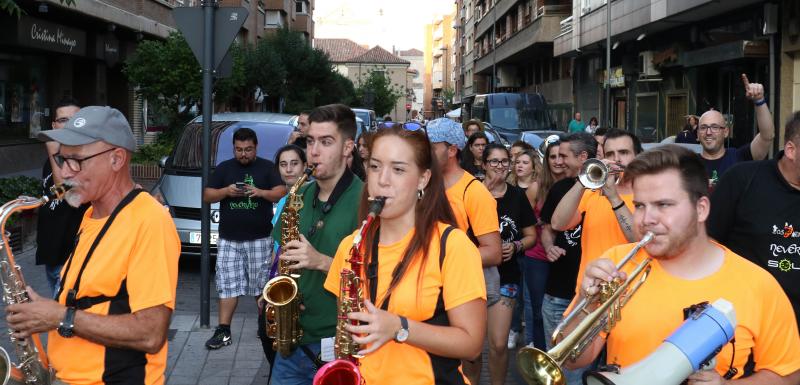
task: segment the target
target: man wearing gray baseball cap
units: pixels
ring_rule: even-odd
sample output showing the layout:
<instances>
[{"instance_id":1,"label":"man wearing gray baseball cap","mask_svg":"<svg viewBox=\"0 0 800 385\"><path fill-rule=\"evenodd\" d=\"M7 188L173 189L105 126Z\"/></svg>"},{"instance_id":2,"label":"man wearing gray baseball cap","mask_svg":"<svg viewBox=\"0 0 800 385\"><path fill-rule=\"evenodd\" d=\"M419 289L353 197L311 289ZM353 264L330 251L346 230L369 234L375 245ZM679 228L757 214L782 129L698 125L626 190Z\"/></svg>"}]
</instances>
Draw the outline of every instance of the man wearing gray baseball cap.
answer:
<instances>
[{"instance_id":1,"label":"man wearing gray baseball cap","mask_svg":"<svg viewBox=\"0 0 800 385\"><path fill-rule=\"evenodd\" d=\"M459 153L464 147L466 142L463 130L460 124L447 118L439 118L429 122L426 129L435 156L444 177L446 195L456 218L458 228L464 231L478 248L481 255L487 292L487 305L489 309L489 323L496 323L492 306L500 303L500 277L496 266L501 263L502 252L496 201L484 184L460 166ZM482 356L478 356L475 361L463 360L463 371L473 384L478 383Z\"/></svg>"},{"instance_id":2,"label":"man wearing gray baseball cap","mask_svg":"<svg viewBox=\"0 0 800 385\"><path fill-rule=\"evenodd\" d=\"M55 300L40 296L29 289L31 302L9 305L7 322L15 337L24 338L34 333L48 332L48 357L59 381L66 383L122 383L163 384L167 355L167 332L175 301L180 243L173 221L162 205L135 185L129 170L131 156L136 147L128 122L118 110L109 107L89 106L78 111L62 129L39 132L39 138L60 142L60 150L54 156L68 190L64 199L72 206L90 203L81 223L74 250L63 269Z\"/></svg>"}]
</instances>

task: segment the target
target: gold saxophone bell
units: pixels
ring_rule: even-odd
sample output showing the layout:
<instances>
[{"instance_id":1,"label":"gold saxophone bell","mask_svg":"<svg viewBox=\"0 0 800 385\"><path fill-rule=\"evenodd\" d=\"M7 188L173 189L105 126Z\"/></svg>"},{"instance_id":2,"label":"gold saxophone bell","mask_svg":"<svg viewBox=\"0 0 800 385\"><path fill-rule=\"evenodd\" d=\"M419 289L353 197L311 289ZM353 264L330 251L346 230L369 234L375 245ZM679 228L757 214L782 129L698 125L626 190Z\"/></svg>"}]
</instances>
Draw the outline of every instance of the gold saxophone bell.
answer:
<instances>
[{"instance_id":1,"label":"gold saxophone bell","mask_svg":"<svg viewBox=\"0 0 800 385\"><path fill-rule=\"evenodd\" d=\"M517 354L518 367L525 381L530 385L565 385L566 382L562 367L564 362L568 359L575 360L582 354L584 350L602 330L609 331L620 318L621 309L645 281L650 268L649 264L651 259L647 258L637 266L623 283L613 282L607 284L606 290L601 289L600 293L581 301L565 318L557 328L554 334L554 341L562 329L579 314L587 314L572 331L562 341L546 352L533 347L523 347ZM620 262L616 267L619 271L641 248L652 240L654 233L648 232ZM586 307L597 302L601 302L600 306L589 314ZM641 278L632 288L631 285L642 274Z\"/></svg>"}]
</instances>

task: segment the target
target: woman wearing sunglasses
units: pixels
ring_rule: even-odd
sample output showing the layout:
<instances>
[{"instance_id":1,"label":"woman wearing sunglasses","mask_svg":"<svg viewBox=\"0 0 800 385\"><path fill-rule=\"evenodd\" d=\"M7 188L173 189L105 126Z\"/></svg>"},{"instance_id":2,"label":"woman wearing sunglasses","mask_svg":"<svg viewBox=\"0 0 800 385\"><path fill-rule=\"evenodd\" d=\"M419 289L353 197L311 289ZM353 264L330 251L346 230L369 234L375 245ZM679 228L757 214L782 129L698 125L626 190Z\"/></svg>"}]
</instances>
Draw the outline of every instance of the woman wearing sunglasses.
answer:
<instances>
[{"instance_id":1,"label":"woman wearing sunglasses","mask_svg":"<svg viewBox=\"0 0 800 385\"><path fill-rule=\"evenodd\" d=\"M451 384L466 384L460 369L460 360L472 358L480 354L486 326L486 295L479 252L463 231L455 229L455 220L444 191L444 181L434 157L426 134L421 129L411 130L398 125L378 130L373 138L367 170L367 186L361 199L360 216L365 217L369 197L386 197L385 205L363 242L363 272L375 271L375 275L364 274L364 311L347 315L349 319L360 321L360 326L347 325L346 330L352 333L354 341L362 345L359 369L367 384L393 385L446 383ZM343 268L350 268L348 261L355 233L342 241L332 263L324 287L336 296L340 294L340 273Z\"/></svg>"},{"instance_id":2,"label":"woman wearing sunglasses","mask_svg":"<svg viewBox=\"0 0 800 385\"><path fill-rule=\"evenodd\" d=\"M536 237L534 212L523 189L505 182L511 167L511 159L509 151L501 143L490 143L485 149L482 157L486 173L486 177L483 183L497 201L497 213L500 225L500 233L502 241L502 262L498 267L500 275L500 301L488 307L489 368L492 385L504 385L508 364L508 338L514 309L520 288L521 274L518 259L523 256L524 251L534 245Z\"/></svg>"}]
</instances>

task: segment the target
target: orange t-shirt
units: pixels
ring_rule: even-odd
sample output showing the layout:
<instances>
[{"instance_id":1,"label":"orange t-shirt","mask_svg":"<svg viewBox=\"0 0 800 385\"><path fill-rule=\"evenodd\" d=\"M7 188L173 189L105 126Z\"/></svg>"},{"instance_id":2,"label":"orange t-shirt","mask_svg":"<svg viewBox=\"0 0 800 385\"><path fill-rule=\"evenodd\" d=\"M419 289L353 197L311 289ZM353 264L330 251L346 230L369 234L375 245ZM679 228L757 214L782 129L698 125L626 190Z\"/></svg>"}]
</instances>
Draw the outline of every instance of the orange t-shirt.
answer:
<instances>
[{"instance_id":1,"label":"orange t-shirt","mask_svg":"<svg viewBox=\"0 0 800 385\"><path fill-rule=\"evenodd\" d=\"M578 282L582 278L586 267L588 263L598 258L608 249L615 246L628 243L609 201L600 191L592 191L586 190L583 195L578 206L578 213L585 213L583 221L583 231L581 239L581 259L578 274ZM621 198L633 214L633 194L620 194ZM580 286L576 286L576 293L579 292Z\"/></svg>"},{"instance_id":2,"label":"orange t-shirt","mask_svg":"<svg viewBox=\"0 0 800 385\"><path fill-rule=\"evenodd\" d=\"M462 177L452 186L446 190L446 195L455 216L458 228L466 232L470 224L475 237L494 232L499 232L499 221L496 209L496 201L486 187L478 179L471 183L469 182L476 178L464 170Z\"/></svg>"},{"instance_id":3,"label":"orange t-shirt","mask_svg":"<svg viewBox=\"0 0 800 385\"><path fill-rule=\"evenodd\" d=\"M791 304L776 280L766 271L732 252L723 246L715 243L724 253L724 261L718 271L702 279L688 280L673 276L663 269L657 259L651 262L652 269L646 281L632 297L622 310L622 319L611 331L607 340L608 363L618 364L624 367L632 365L650 354L675 330L683 323L683 309L704 301L711 303L720 298L724 298L733 304L737 321L735 332L735 358L734 367L738 369L738 376L742 376L749 354L753 352L756 371L767 369L783 376L800 369L800 339ZM732 345L727 343L716 358L716 370L722 375L728 370L732 355ZM634 244L626 244L609 249L602 257L618 262L633 248ZM647 255L642 248L623 270L631 272Z\"/></svg>"},{"instance_id":4,"label":"orange t-shirt","mask_svg":"<svg viewBox=\"0 0 800 385\"><path fill-rule=\"evenodd\" d=\"M129 298L119 305L127 305L132 313L162 304L174 310L180 248L180 242L173 222L167 210L148 194L142 192L119 213L98 245L84 271L77 298L100 296L114 297L120 290L121 283L125 280ZM104 384L103 375L122 376L128 379L141 376L144 384L163 384L167 357L167 343L155 354L108 348L80 337L63 338L55 330L48 333L48 357L60 380L73 385ZM68 290L74 287L79 270L91 245L108 218L92 219L93 208L89 208L84 215L80 228L80 236L68 273L61 281L65 288L57 301L65 305ZM85 310L90 313L108 316L111 302L104 302Z\"/></svg>"},{"instance_id":5,"label":"orange t-shirt","mask_svg":"<svg viewBox=\"0 0 800 385\"><path fill-rule=\"evenodd\" d=\"M432 237L422 281L418 281L421 255L415 256L415 262L408 269L404 277L393 291L388 306L388 312L404 316L411 320L424 321L432 318L441 290L446 311L476 299L487 299L479 252L466 235L458 229L452 230L447 238L444 265L439 267L440 237L447 225L439 222L438 230ZM360 360L360 370L367 384L396 385L433 384L435 380L433 363L426 351L406 343L400 344L392 340ZM413 234L413 229L400 241L386 245L379 245L379 256L377 298L376 306L380 307L390 283L392 272L399 262ZM348 258L355 232L341 242L330 269L324 287L338 297L340 288L340 273L343 267L349 268ZM363 286L364 293L369 293L368 288Z\"/></svg>"}]
</instances>

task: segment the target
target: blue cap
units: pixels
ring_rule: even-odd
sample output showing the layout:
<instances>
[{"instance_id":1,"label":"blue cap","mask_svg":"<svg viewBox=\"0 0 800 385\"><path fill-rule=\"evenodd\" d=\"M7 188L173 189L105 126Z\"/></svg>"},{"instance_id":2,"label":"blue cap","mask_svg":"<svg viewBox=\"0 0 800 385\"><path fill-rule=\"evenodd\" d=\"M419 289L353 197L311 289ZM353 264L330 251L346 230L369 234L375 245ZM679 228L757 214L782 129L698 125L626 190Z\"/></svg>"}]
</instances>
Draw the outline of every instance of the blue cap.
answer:
<instances>
[{"instance_id":1,"label":"blue cap","mask_svg":"<svg viewBox=\"0 0 800 385\"><path fill-rule=\"evenodd\" d=\"M426 128L429 139L431 143L435 143L446 142L451 145L455 145L460 150L464 149L466 142L466 140L462 125L448 118L439 118L430 121L427 123Z\"/></svg>"}]
</instances>

